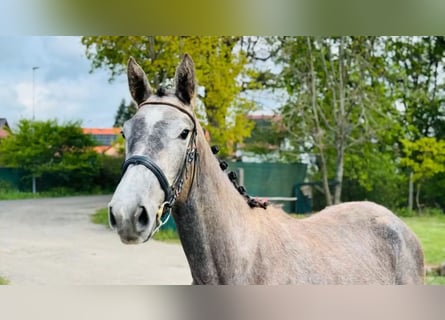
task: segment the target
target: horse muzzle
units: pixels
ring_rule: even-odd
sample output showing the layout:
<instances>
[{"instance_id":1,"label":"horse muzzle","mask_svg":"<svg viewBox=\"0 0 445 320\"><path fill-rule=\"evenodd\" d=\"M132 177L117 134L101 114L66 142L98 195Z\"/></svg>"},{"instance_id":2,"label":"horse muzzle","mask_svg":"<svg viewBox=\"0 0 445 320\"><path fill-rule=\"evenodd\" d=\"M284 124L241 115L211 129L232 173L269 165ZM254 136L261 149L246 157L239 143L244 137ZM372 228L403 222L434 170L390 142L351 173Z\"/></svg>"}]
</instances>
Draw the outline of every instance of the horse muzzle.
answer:
<instances>
[{"instance_id":1,"label":"horse muzzle","mask_svg":"<svg viewBox=\"0 0 445 320\"><path fill-rule=\"evenodd\" d=\"M145 206L140 205L132 209L130 209L121 203L115 203L111 202L109 206L109 213L108 217L110 228L118 233L122 242L126 244L138 244L144 242L149 238L155 223L155 218L151 219Z\"/></svg>"}]
</instances>

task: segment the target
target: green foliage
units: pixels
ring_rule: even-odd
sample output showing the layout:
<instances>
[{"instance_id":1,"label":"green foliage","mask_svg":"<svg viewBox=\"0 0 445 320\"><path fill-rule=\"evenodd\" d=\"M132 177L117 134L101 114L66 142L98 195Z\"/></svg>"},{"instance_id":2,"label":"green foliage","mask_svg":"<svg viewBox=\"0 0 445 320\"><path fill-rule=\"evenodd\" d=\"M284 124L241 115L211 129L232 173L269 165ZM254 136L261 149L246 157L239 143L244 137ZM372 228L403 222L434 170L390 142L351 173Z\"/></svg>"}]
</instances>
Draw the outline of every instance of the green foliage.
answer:
<instances>
[{"instance_id":1,"label":"green foliage","mask_svg":"<svg viewBox=\"0 0 445 320\"><path fill-rule=\"evenodd\" d=\"M12 183L9 182L4 180L0 179L0 194L3 193L11 192L12 191L16 191Z\"/></svg>"},{"instance_id":2,"label":"green foliage","mask_svg":"<svg viewBox=\"0 0 445 320\"><path fill-rule=\"evenodd\" d=\"M284 140L286 136L286 134L281 125L281 118L278 116L256 120L252 129L250 137L246 139L243 149L245 151L260 155L267 155L272 152L278 149Z\"/></svg>"},{"instance_id":3,"label":"green foliage","mask_svg":"<svg viewBox=\"0 0 445 320\"><path fill-rule=\"evenodd\" d=\"M339 164L344 161L344 180L342 200L370 199L392 207L405 206L407 201L409 171L413 170L417 181L422 183L422 193L418 193L418 200L426 206L445 209L445 173L443 169L443 140L445 136L444 100L445 92L445 79L441 73L444 68L445 38L438 36L416 37L179 37L174 36L122 37L82 37L93 70L100 68L109 69L111 78L125 71L128 56L133 55L147 73L152 84L156 87L162 84L169 86L182 53L189 52L195 60L199 85L196 112L211 135L212 142L221 146L221 156L232 154L235 146L251 135L252 144L245 144L252 151L266 153L280 135L267 127L258 130L244 115L256 106L241 97L248 90L284 88L290 97L280 110L285 130L283 134L292 146L286 157L289 161L296 161L301 154L309 154L312 163L311 172L314 179L322 179L324 174L329 182L340 177ZM118 182L120 161L99 158L94 183L105 190L112 190ZM275 67L261 72L253 68L254 62L267 60L269 56L274 56ZM120 118L129 108L123 100L116 116ZM40 183L47 177L51 173L42 173ZM72 176L70 180L60 179L66 183L78 177Z\"/></svg>"},{"instance_id":4,"label":"green foliage","mask_svg":"<svg viewBox=\"0 0 445 320\"><path fill-rule=\"evenodd\" d=\"M6 279L2 277L0 277L0 285L8 285L9 284L9 280Z\"/></svg>"},{"instance_id":5,"label":"green foliage","mask_svg":"<svg viewBox=\"0 0 445 320\"><path fill-rule=\"evenodd\" d=\"M410 209L406 207L402 207L395 210L394 211L394 212L397 216L406 218L407 217L414 217L418 215L416 210L410 210Z\"/></svg>"},{"instance_id":6,"label":"green foliage","mask_svg":"<svg viewBox=\"0 0 445 320\"><path fill-rule=\"evenodd\" d=\"M410 141L406 139L401 139L401 143L403 147L404 156L401 159L401 165L405 166L411 169L414 174L414 181L424 180L430 178L439 173L445 172L445 140L438 140L432 137L422 137L415 141Z\"/></svg>"},{"instance_id":7,"label":"green foliage","mask_svg":"<svg viewBox=\"0 0 445 320\"><path fill-rule=\"evenodd\" d=\"M115 117L115 121L113 125L113 127L122 127L125 121L129 120L136 112L137 111L137 107L134 102L130 102L127 106L125 103L125 100L123 99L120 104L116 113Z\"/></svg>"},{"instance_id":8,"label":"green foliage","mask_svg":"<svg viewBox=\"0 0 445 320\"><path fill-rule=\"evenodd\" d=\"M295 154L308 153L312 155L316 166L312 172L314 178L339 181L340 188L343 173L346 183L342 200L373 199L381 203L407 204L408 170L414 171L414 179L418 182L416 200L419 207L421 199L428 206L445 208L445 203L440 196L445 185L439 177L444 171L443 154L445 149L442 141L445 136L444 100L445 94L445 78L440 75L444 68L445 36L421 37L280 37L273 39L280 44L274 60L283 66L277 86L286 89L289 95L287 103L280 109ZM330 190L326 188L325 193L328 202ZM420 196L420 181L424 193Z\"/></svg>"},{"instance_id":9,"label":"green foliage","mask_svg":"<svg viewBox=\"0 0 445 320\"><path fill-rule=\"evenodd\" d=\"M237 143L242 142L245 137L249 136L252 124L244 115L254 108L254 104L242 98L240 94L244 89L243 80L257 77L254 71L248 68L248 60L245 51L235 49L241 38L237 37L187 37L165 36L132 37L96 36L94 37L83 37L82 42L86 48L86 55L92 62L92 69L105 68L111 71L111 79L124 71L129 57L133 56L138 62L147 74L149 79L156 88L162 84L171 85L169 79L173 78L176 67L182 54L186 52L193 57L196 67L196 72L199 83L197 112L204 122L204 127L210 134L213 143L220 145L222 156L232 154Z\"/></svg>"},{"instance_id":10,"label":"green foliage","mask_svg":"<svg viewBox=\"0 0 445 320\"><path fill-rule=\"evenodd\" d=\"M280 85L286 89L289 96L287 103L280 109L283 116L284 124L290 136L296 153L309 152L319 160L318 167L323 180L327 203L332 202L327 180L334 179L338 182L334 189L334 202L340 202L345 158L363 145L371 141L377 143L396 135L394 131L398 129L391 117L395 112L392 98L384 83L385 59L381 52L377 49L380 45L380 39L375 37L285 37L280 39L282 47L275 60L284 66L280 76ZM365 181L361 177L359 182Z\"/></svg>"},{"instance_id":11,"label":"green foliage","mask_svg":"<svg viewBox=\"0 0 445 320\"><path fill-rule=\"evenodd\" d=\"M391 148L384 147L384 144L369 143L365 143L356 148L351 148L345 157L345 171L342 198L343 201L363 200L364 199L377 202L388 207L401 207L406 206L408 194L408 180L406 175L401 172L396 160L396 151Z\"/></svg>"},{"instance_id":12,"label":"green foliage","mask_svg":"<svg viewBox=\"0 0 445 320\"><path fill-rule=\"evenodd\" d=\"M0 161L4 166L24 169L32 175L36 177L44 177L48 175L52 175L57 186L69 185L74 190L84 189L84 187L90 185L93 178L96 175L98 166L98 156L92 149L94 143L90 136L83 134L78 122L70 122L60 126L56 121L32 121L23 119L19 121L17 129L12 131L10 135L0 141Z\"/></svg>"},{"instance_id":13,"label":"green foliage","mask_svg":"<svg viewBox=\"0 0 445 320\"><path fill-rule=\"evenodd\" d=\"M423 183L423 190L421 198L421 202L427 204L427 206L441 208L442 211L445 212L445 199L444 195L445 185L445 173L440 173L429 179Z\"/></svg>"},{"instance_id":14,"label":"green foliage","mask_svg":"<svg viewBox=\"0 0 445 320\"><path fill-rule=\"evenodd\" d=\"M97 174L93 181L94 185L104 192L113 192L120 180L122 173L122 164L124 161L124 156L113 157L105 155L99 155L99 166Z\"/></svg>"},{"instance_id":15,"label":"green foliage","mask_svg":"<svg viewBox=\"0 0 445 320\"><path fill-rule=\"evenodd\" d=\"M445 80L441 75L444 65L443 57L445 53L445 38L441 36L430 36L426 37L392 37L385 40L385 49L388 53L388 75L389 85L403 108L403 112L400 113L400 120L403 124L406 132L406 138L414 140L424 136L435 136L442 139L445 135L445 120L443 116L443 99L445 92Z\"/></svg>"}]
</instances>

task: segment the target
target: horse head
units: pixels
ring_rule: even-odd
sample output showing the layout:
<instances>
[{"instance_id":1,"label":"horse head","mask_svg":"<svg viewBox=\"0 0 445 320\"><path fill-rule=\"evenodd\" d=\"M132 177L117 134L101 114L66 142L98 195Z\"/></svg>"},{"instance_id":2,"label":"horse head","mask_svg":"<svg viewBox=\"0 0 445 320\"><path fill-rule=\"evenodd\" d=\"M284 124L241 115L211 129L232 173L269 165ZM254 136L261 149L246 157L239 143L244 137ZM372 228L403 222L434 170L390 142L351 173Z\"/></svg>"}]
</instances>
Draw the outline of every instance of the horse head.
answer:
<instances>
[{"instance_id":1,"label":"horse head","mask_svg":"<svg viewBox=\"0 0 445 320\"><path fill-rule=\"evenodd\" d=\"M135 244L147 241L158 229L183 189L186 173L190 168L196 156L196 134L197 126L193 111L193 101L195 93L195 74L193 60L186 54L177 68L174 82L175 86L174 90L170 91L164 88L153 91L142 68L130 57L128 64L128 79L130 92L138 107L136 114L123 125L123 135L125 139L126 160L123 165L123 174L120 182L117 187L109 204L109 223L112 229L117 231L123 243Z\"/></svg>"}]
</instances>

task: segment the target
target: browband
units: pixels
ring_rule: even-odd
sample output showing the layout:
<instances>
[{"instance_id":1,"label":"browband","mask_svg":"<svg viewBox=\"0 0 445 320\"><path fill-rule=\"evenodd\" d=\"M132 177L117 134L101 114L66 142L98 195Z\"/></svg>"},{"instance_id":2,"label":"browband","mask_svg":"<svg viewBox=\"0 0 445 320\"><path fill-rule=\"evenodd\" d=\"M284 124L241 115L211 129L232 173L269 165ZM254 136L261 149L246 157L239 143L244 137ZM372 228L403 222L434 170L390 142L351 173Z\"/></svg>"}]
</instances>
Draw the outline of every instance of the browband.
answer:
<instances>
[{"instance_id":1,"label":"browband","mask_svg":"<svg viewBox=\"0 0 445 320\"><path fill-rule=\"evenodd\" d=\"M192 121L196 130L196 120L191 113L188 112L185 108L175 104L167 102L159 101L154 100L154 101L147 100L138 105L139 108L145 105L167 105L173 107L178 110L188 115L189 117Z\"/></svg>"}]
</instances>

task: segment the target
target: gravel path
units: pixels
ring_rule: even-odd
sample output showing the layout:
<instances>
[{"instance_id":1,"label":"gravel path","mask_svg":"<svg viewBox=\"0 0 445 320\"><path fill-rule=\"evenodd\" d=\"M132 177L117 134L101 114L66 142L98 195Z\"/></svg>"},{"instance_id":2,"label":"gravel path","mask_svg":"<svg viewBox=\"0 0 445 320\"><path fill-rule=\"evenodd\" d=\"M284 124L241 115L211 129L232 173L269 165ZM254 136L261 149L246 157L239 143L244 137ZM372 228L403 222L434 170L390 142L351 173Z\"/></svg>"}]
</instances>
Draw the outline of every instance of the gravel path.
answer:
<instances>
[{"instance_id":1,"label":"gravel path","mask_svg":"<svg viewBox=\"0 0 445 320\"><path fill-rule=\"evenodd\" d=\"M120 284L124 285L143 284L191 284L191 277L187 262L181 246L176 244L169 244L152 240L147 243L139 245L125 245L121 243L119 237L103 226L90 223L89 216L100 208L105 207L111 196L88 196L84 197L0 201L0 276L8 279L11 285L61 285Z\"/></svg>"}]
</instances>

